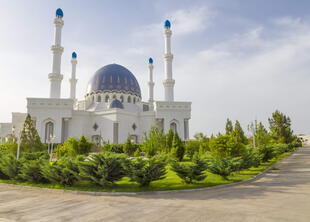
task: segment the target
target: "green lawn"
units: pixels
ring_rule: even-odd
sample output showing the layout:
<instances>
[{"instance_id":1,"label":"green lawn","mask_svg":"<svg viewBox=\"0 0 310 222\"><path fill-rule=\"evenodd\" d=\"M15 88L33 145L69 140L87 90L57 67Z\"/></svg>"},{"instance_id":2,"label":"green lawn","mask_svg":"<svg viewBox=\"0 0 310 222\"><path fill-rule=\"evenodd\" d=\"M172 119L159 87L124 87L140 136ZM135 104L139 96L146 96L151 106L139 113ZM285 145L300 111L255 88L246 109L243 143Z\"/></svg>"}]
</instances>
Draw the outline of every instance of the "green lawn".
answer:
<instances>
[{"instance_id":1,"label":"green lawn","mask_svg":"<svg viewBox=\"0 0 310 222\"><path fill-rule=\"evenodd\" d=\"M188 184L182 183L181 179L171 170L167 167L167 175L165 179L153 182L151 184L149 187L140 187L137 183L129 181L129 178L124 178L112 186L106 187L95 186L86 182L79 182L74 186L70 187L66 187L56 184L33 184L10 180L0 180L1 183L16 184L30 186L35 186L39 187L60 189L73 190L89 191L104 192L132 192L155 191L172 190L189 189L207 187L238 182L248 179L258 174L266 169L273 164L287 156L291 153L285 153L273 159L266 163L261 164L260 166L255 168L251 168L237 172L228 177L228 181L222 178L223 177L207 172L206 171L207 177L205 180L198 183Z\"/></svg>"}]
</instances>

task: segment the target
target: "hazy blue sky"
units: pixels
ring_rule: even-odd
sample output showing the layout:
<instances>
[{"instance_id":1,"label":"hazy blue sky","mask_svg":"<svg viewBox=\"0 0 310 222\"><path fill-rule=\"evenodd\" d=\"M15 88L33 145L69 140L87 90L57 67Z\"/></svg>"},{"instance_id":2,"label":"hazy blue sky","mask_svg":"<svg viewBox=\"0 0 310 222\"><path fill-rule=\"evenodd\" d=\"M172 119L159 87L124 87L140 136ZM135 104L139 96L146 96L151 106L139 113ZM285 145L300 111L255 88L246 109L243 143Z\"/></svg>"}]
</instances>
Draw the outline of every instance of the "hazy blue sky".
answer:
<instances>
[{"instance_id":1,"label":"hazy blue sky","mask_svg":"<svg viewBox=\"0 0 310 222\"><path fill-rule=\"evenodd\" d=\"M223 130L226 118L237 119L245 126L255 118L265 123L270 113L277 109L291 116L294 130L298 133L310 133L310 20L309 16L310 0L171 0L156 0L152 1L140 0L111 0L107 1L59 0L48 1L36 0L0 0L0 122L11 122L11 112L26 112L26 97L48 97L49 83L47 76L51 71L52 55L50 49L53 39L53 20L56 8L61 7L64 12L63 45L65 49L62 62L62 72L65 76L62 86L62 97L69 97L70 55L73 50L78 53L78 67L77 74L78 80L77 92L79 99L83 98L88 80L98 68L110 63L118 63L125 66L134 73L140 84L144 101L148 96L147 83L148 79L147 60L150 56L154 58L155 92L155 99L162 100L164 92L162 82L164 78L163 65L163 21L169 18L172 22L172 48L174 55L173 74L176 81L175 100L192 101L192 118L190 124L190 133L203 132L209 135Z\"/></svg>"}]
</instances>

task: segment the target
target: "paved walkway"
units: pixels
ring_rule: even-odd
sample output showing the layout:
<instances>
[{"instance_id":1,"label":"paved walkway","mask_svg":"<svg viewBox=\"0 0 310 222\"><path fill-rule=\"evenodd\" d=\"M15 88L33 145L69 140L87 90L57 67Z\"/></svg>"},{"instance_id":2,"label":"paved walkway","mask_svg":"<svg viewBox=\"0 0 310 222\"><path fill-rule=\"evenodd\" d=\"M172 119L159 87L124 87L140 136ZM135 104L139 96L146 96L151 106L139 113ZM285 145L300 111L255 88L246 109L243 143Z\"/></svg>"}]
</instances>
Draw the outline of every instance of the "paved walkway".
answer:
<instances>
[{"instance_id":1,"label":"paved walkway","mask_svg":"<svg viewBox=\"0 0 310 222\"><path fill-rule=\"evenodd\" d=\"M154 195L148 195L132 197L122 196L96 196L80 195L68 193L50 192L40 189L36 190L0 184L0 222L23 221L39 222L50 221L56 222L100 221L152 222L156 221L165 222L180 222L184 221L189 222L200 221L205 222L244 221L259 222L271 221L310 222L310 146L301 149L277 165L278 170L274 170L258 180L244 184L226 188L221 188L212 190Z\"/></svg>"}]
</instances>

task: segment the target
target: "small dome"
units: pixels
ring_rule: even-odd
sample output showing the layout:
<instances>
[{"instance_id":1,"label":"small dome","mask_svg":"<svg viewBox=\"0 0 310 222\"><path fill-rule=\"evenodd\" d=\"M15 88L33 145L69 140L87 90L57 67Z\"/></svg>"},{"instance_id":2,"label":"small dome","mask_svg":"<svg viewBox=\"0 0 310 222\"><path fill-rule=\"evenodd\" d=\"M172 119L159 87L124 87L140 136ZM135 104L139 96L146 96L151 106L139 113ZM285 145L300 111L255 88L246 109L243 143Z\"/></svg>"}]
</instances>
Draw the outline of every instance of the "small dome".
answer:
<instances>
[{"instance_id":1,"label":"small dome","mask_svg":"<svg viewBox=\"0 0 310 222\"><path fill-rule=\"evenodd\" d=\"M56 17L62 18L63 16L63 12L61 8L58 8L56 11Z\"/></svg>"},{"instance_id":2,"label":"small dome","mask_svg":"<svg viewBox=\"0 0 310 222\"><path fill-rule=\"evenodd\" d=\"M165 29L166 28L170 28L171 26L171 24L169 20L166 20L164 24Z\"/></svg>"},{"instance_id":3,"label":"small dome","mask_svg":"<svg viewBox=\"0 0 310 222\"><path fill-rule=\"evenodd\" d=\"M120 101L116 99L115 99L111 102L110 107L111 108L115 108L124 109L124 107L121 101Z\"/></svg>"},{"instance_id":4,"label":"small dome","mask_svg":"<svg viewBox=\"0 0 310 222\"><path fill-rule=\"evenodd\" d=\"M153 59L152 58L148 58L150 59L148 60L151 65L153 63Z\"/></svg>"},{"instance_id":5,"label":"small dome","mask_svg":"<svg viewBox=\"0 0 310 222\"><path fill-rule=\"evenodd\" d=\"M77 53L75 52L72 53L72 58L77 58Z\"/></svg>"}]
</instances>

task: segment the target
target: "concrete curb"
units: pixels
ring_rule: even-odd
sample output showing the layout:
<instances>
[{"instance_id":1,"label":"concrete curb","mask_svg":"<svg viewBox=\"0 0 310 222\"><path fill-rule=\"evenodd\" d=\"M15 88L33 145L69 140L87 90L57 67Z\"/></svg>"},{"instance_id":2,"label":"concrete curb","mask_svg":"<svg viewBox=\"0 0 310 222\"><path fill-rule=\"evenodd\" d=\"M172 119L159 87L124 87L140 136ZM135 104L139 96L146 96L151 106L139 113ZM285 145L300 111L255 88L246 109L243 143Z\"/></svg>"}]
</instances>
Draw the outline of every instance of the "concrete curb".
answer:
<instances>
[{"instance_id":1,"label":"concrete curb","mask_svg":"<svg viewBox=\"0 0 310 222\"><path fill-rule=\"evenodd\" d=\"M156 191L134 192L103 192L105 191L99 192L87 191L69 190L65 190L53 188L47 188L30 186L26 186L15 184L11 184L1 183L10 186L14 186L19 188L23 190L38 190L38 189L54 193L67 193L84 195L99 196L133 196L152 195L156 195L174 193L182 193L199 191L203 191L220 189L232 187L240 185L249 183L259 179L263 177L277 165L278 165L285 160L295 154L296 151L285 157L281 160L270 166L266 169L260 173L249 179L243 181L227 184L213 186L193 189L172 190L160 191Z\"/></svg>"}]
</instances>

